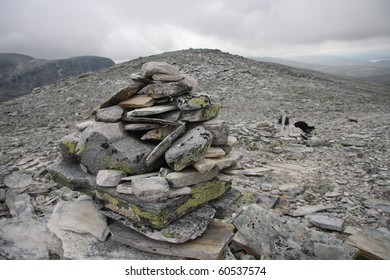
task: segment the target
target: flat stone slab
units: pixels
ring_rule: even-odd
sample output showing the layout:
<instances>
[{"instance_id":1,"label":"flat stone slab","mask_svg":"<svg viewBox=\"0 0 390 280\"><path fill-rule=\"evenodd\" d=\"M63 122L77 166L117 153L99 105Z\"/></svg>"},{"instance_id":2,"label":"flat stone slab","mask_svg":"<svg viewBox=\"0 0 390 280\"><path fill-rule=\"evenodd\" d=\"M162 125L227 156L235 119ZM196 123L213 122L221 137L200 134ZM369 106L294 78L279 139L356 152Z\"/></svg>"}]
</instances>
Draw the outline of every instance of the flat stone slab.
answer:
<instances>
[{"instance_id":1,"label":"flat stone slab","mask_svg":"<svg viewBox=\"0 0 390 280\"><path fill-rule=\"evenodd\" d=\"M154 99L159 99L169 97L176 97L181 95L191 90L191 87L181 81L177 82L173 82L157 84L150 84L143 88L141 92L150 96Z\"/></svg>"},{"instance_id":2,"label":"flat stone slab","mask_svg":"<svg viewBox=\"0 0 390 280\"><path fill-rule=\"evenodd\" d=\"M208 121L213 119L217 117L221 108L221 105L217 104L213 104L208 107L208 108L190 111L182 111L180 118L181 121L190 122L199 122Z\"/></svg>"},{"instance_id":3,"label":"flat stone slab","mask_svg":"<svg viewBox=\"0 0 390 280\"><path fill-rule=\"evenodd\" d=\"M172 243L183 243L196 238L202 234L206 229L210 221L214 218L215 211L210 205L205 205L174 221L162 229L153 229L149 227L137 224L124 217L119 215L116 213L108 211L103 211L103 214L111 218L120 222L124 225L146 236L151 239L161 241Z\"/></svg>"},{"instance_id":4,"label":"flat stone slab","mask_svg":"<svg viewBox=\"0 0 390 280\"><path fill-rule=\"evenodd\" d=\"M168 199L170 190L168 182L165 178L156 176L154 177L144 178L132 179L132 191L136 197L144 201L149 202L157 202L164 201Z\"/></svg>"},{"instance_id":5,"label":"flat stone slab","mask_svg":"<svg viewBox=\"0 0 390 280\"><path fill-rule=\"evenodd\" d=\"M318 215L312 214L314 215L310 215L306 216L311 224L323 229L330 230L338 231L342 232L343 230L343 226L344 220L342 219L337 218L324 215Z\"/></svg>"},{"instance_id":6,"label":"flat stone slab","mask_svg":"<svg viewBox=\"0 0 390 280\"><path fill-rule=\"evenodd\" d=\"M118 223L113 224L110 228L114 240L143 251L156 253L164 255L173 256L184 258L206 260L215 260L220 259L224 251L224 250L231 240L234 234L233 231L235 227L230 224L226 224L215 222L211 222L208 226L206 231L199 237L186 243L176 244L172 244L164 242L152 240L136 232L129 230Z\"/></svg>"},{"instance_id":7,"label":"flat stone slab","mask_svg":"<svg viewBox=\"0 0 390 280\"><path fill-rule=\"evenodd\" d=\"M180 75L164 74L155 74L152 76L152 80L156 81L167 82L175 82L180 81L184 79L184 76Z\"/></svg>"},{"instance_id":8,"label":"flat stone slab","mask_svg":"<svg viewBox=\"0 0 390 280\"><path fill-rule=\"evenodd\" d=\"M107 122L116 122L120 120L121 120L124 110L120 107L116 105L115 106L99 109L97 111L95 119L96 121Z\"/></svg>"},{"instance_id":9,"label":"flat stone slab","mask_svg":"<svg viewBox=\"0 0 390 280\"><path fill-rule=\"evenodd\" d=\"M174 75L178 75L179 73L179 69L177 66L164 62L158 62L152 61L146 63L142 65L140 74L145 77L147 78L151 78L156 74Z\"/></svg>"},{"instance_id":10,"label":"flat stone slab","mask_svg":"<svg viewBox=\"0 0 390 280\"><path fill-rule=\"evenodd\" d=\"M11 174L6 176L4 180L4 184L15 192L15 194L19 194L24 192L30 188L31 186L39 184L38 182L33 179L31 175L23 173L15 172Z\"/></svg>"},{"instance_id":11,"label":"flat stone slab","mask_svg":"<svg viewBox=\"0 0 390 280\"><path fill-rule=\"evenodd\" d=\"M145 86L145 84L141 82L134 82L129 85L115 92L104 102L99 106L100 109L116 105L122 101L129 98L134 95Z\"/></svg>"},{"instance_id":12,"label":"flat stone slab","mask_svg":"<svg viewBox=\"0 0 390 280\"><path fill-rule=\"evenodd\" d=\"M129 131L145 131L159 128L162 126L158 124L141 123L139 124L127 124L124 126L124 130Z\"/></svg>"},{"instance_id":13,"label":"flat stone slab","mask_svg":"<svg viewBox=\"0 0 390 280\"><path fill-rule=\"evenodd\" d=\"M226 154L225 156L218 158L207 158L198 161L193 164L193 167L202 173L210 170L217 166L219 170L221 170L227 168L238 162L243 156L242 154L231 152L233 153Z\"/></svg>"},{"instance_id":14,"label":"flat stone slab","mask_svg":"<svg viewBox=\"0 0 390 280\"><path fill-rule=\"evenodd\" d=\"M208 150L206 154L205 153L205 158L219 158L225 155L226 154L224 150L223 149L219 147L215 147L211 146Z\"/></svg>"},{"instance_id":15,"label":"flat stone slab","mask_svg":"<svg viewBox=\"0 0 390 280\"><path fill-rule=\"evenodd\" d=\"M180 188L192 185L211 180L212 179L217 176L219 172L218 168L215 168L207 172L201 173L195 169L190 167L178 172L172 172L167 175L166 178L169 183L170 187L175 188Z\"/></svg>"},{"instance_id":16,"label":"flat stone slab","mask_svg":"<svg viewBox=\"0 0 390 280\"><path fill-rule=\"evenodd\" d=\"M153 98L149 96L145 95L135 95L128 99L121 101L119 104L120 107L126 109L136 109L149 107L153 106L155 102Z\"/></svg>"},{"instance_id":17,"label":"flat stone slab","mask_svg":"<svg viewBox=\"0 0 390 280\"><path fill-rule=\"evenodd\" d=\"M229 135L229 126L224 120L217 118L209 121L203 122L202 125L206 129L211 132L213 136L213 140L212 145L215 146L219 146L224 145L227 143Z\"/></svg>"},{"instance_id":18,"label":"flat stone slab","mask_svg":"<svg viewBox=\"0 0 390 280\"><path fill-rule=\"evenodd\" d=\"M350 245L356 247L360 249L363 256L369 259L382 260L390 260L390 232L386 229L382 230L376 229L366 229L368 230L363 230L355 234L348 237L345 242Z\"/></svg>"},{"instance_id":19,"label":"flat stone slab","mask_svg":"<svg viewBox=\"0 0 390 280\"><path fill-rule=\"evenodd\" d=\"M127 115L129 117L146 116L159 114L164 113L170 111L176 110L178 108L174 105L158 105L156 106L138 109L133 110L128 112Z\"/></svg>"},{"instance_id":20,"label":"flat stone slab","mask_svg":"<svg viewBox=\"0 0 390 280\"><path fill-rule=\"evenodd\" d=\"M150 130L144 134L141 138L141 140L148 140L161 141L163 140L173 132L177 129L177 126L169 126L167 125L165 126L151 130Z\"/></svg>"},{"instance_id":21,"label":"flat stone slab","mask_svg":"<svg viewBox=\"0 0 390 280\"><path fill-rule=\"evenodd\" d=\"M317 204L319 205L308 205L302 206L291 212L290 215L296 217L300 216L304 216L310 214L326 210L332 207L321 204Z\"/></svg>"},{"instance_id":22,"label":"flat stone slab","mask_svg":"<svg viewBox=\"0 0 390 280\"><path fill-rule=\"evenodd\" d=\"M99 170L96 177L96 181L97 185L104 187L115 187L118 185L122 178L126 176L126 174L124 171L116 170Z\"/></svg>"},{"instance_id":23,"label":"flat stone slab","mask_svg":"<svg viewBox=\"0 0 390 280\"><path fill-rule=\"evenodd\" d=\"M357 252L354 248L343 243L332 235L327 234L307 228L288 217L280 217L268 211L256 204L252 204L233 222L238 230L233 239L235 244L255 256L263 259L280 260L285 260L318 259L314 252L314 243L339 246L342 250L342 256L351 259L356 257Z\"/></svg>"}]
</instances>

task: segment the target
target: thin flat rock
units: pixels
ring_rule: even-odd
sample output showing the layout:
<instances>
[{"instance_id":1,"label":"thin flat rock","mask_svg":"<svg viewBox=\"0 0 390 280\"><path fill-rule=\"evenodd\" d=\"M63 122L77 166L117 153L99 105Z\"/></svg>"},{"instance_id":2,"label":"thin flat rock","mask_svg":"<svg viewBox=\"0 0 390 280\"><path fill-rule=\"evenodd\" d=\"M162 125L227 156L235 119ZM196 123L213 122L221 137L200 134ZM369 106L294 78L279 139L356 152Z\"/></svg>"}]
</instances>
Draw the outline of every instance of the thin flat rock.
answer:
<instances>
[{"instance_id":1,"label":"thin flat rock","mask_svg":"<svg viewBox=\"0 0 390 280\"><path fill-rule=\"evenodd\" d=\"M128 124L124 126L124 130L127 131L144 131L156 129L161 127L161 125L157 124L141 123L139 124Z\"/></svg>"},{"instance_id":2,"label":"thin flat rock","mask_svg":"<svg viewBox=\"0 0 390 280\"><path fill-rule=\"evenodd\" d=\"M377 229L368 229L359 232L355 234L348 237L345 242L350 245L356 247L360 249L363 256L369 259L384 260L390 260L390 234L387 229L386 232L381 231Z\"/></svg>"},{"instance_id":3,"label":"thin flat rock","mask_svg":"<svg viewBox=\"0 0 390 280\"><path fill-rule=\"evenodd\" d=\"M178 108L174 105L158 105L156 106L138 109L133 110L128 112L127 115L128 116L132 117L137 116L146 116L159 114L163 113L177 109Z\"/></svg>"},{"instance_id":4,"label":"thin flat rock","mask_svg":"<svg viewBox=\"0 0 390 280\"><path fill-rule=\"evenodd\" d=\"M290 215L296 217L300 216L304 216L310 214L326 210L327 209L331 207L321 204L317 204L319 205L308 205L302 206L293 211Z\"/></svg>"},{"instance_id":5,"label":"thin flat rock","mask_svg":"<svg viewBox=\"0 0 390 280\"><path fill-rule=\"evenodd\" d=\"M208 225L207 229L202 236L188 242L179 244L174 244L150 239L136 232L131 230L117 222L110 226L113 240L138 249L143 251L184 258L207 260L215 260L220 259L224 250L234 236L234 226L230 224L226 224L213 221Z\"/></svg>"},{"instance_id":6,"label":"thin flat rock","mask_svg":"<svg viewBox=\"0 0 390 280\"><path fill-rule=\"evenodd\" d=\"M145 95L135 95L128 99L124 100L119 103L119 106L125 109L136 109L150 107L154 105L154 100L152 97Z\"/></svg>"}]
</instances>

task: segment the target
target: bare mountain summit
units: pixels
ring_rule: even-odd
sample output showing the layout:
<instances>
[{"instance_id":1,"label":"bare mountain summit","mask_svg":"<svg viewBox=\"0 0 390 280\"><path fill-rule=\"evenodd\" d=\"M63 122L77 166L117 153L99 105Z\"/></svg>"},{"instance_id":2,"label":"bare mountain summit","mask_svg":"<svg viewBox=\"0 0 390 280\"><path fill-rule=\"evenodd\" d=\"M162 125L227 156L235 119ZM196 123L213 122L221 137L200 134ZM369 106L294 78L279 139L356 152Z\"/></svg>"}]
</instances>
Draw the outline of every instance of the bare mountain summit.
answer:
<instances>
[{"instance_id":1,"label":"bare mountain summit","mask_svg":"<svg viewBox=\"0 0 390 280\"><path fill-rule=\"evenodd\" d=\"M65 223L61 218L72 205L64 201L79 197L78 204L84 204L81 194L66 188L47 173L46 167L55 162L60 154L58 143L60 139L74 131L76 126L81 130L87 126L93 109L129 84L137 75L144 63L153 61L166 62L178 67L182 73L194 77L204 93L219 96L222 107L219 116L228 123L231 135L238 139L234 149L244 155L238 165L222 171L232 182L232 190L221 200L210 202L219 220L215 227L221 227L221 221L234 229L232 240L224 250L226 259L351 259L359 252L361 257L389 259L390 229L390 87L267 62L260 62L214 50L190 49L135 59L97 72L61 80L37 89L32 93L0 104L0 258L13 259L44 259L54 255L78 259L153 259L176 258L165 256L164 248L154 247L153 253L142 252L115 242L111 235L104 242L89 234L80 234L75 227L50 231L45 227L49 219L60 225ZM306 134L294 124L300 121L316 128ZM77 179L78 184L86 183L86 177ZM117 230L116 238L127 238ZM28 232L31 236L30 242L20 242L27 239ZM52 215L55 206L56 216Z\"/></svg>"}]
</instances>

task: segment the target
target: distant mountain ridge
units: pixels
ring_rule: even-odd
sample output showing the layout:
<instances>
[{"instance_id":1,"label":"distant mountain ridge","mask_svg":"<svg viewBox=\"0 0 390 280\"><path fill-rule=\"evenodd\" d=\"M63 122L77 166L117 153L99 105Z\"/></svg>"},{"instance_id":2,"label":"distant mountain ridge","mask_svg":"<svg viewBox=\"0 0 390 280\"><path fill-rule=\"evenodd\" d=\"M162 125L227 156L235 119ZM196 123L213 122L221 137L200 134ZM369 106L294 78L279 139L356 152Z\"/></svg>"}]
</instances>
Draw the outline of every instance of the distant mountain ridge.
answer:
<instances>
[{"instance_id":1,"label":"distant mountain ridge","mask_svg":"<svg viewBox=\"0 0 390 280\"><path fill-rule=\"evenodd\" d=\"M48 59L37 59L23 54L7 53L0 53L0 102L30 93L34 88L49 84L66 77L73 76L110 67L115 64L111 59L97 56L83 56L64 59L46 60Z\"/></svg>"}]
</instances>

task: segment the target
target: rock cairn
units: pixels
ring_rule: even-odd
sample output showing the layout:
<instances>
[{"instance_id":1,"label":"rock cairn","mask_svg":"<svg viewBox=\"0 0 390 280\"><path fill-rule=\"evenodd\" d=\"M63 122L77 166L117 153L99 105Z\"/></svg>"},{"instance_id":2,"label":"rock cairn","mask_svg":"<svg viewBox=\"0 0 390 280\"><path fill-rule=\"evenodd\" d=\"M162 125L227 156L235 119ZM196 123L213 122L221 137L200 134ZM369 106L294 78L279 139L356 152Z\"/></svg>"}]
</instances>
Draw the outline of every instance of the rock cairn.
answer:
<instances>
[{"instance_id":1,"label":"rock cairn","mask_svg":"<svg viewBox=\"0 0 390 280\"><path fill-rule=\"evenodd\" d=\"M176 243L181 243L200 236L214 216L216 211L208 202L219 198L231 187L231 183L218 175L220 171L233 165L241 158L240 154L231 152L236 139L229 135L229 128L226 122L217 117L221 107L216 96L202 92L196 80L188 75L182 74L176 66L163 62L150 62L143 65L140 72L131 75L132 82L126 87L116 92L94 110L95 119L77 125L77 131L64 137L60 142L62 161L53 165L49 169L58 179L76 189L86 191L99 201L103 207L101 211L107 216L152 239Z\"/></svg>"}]
</instances>

